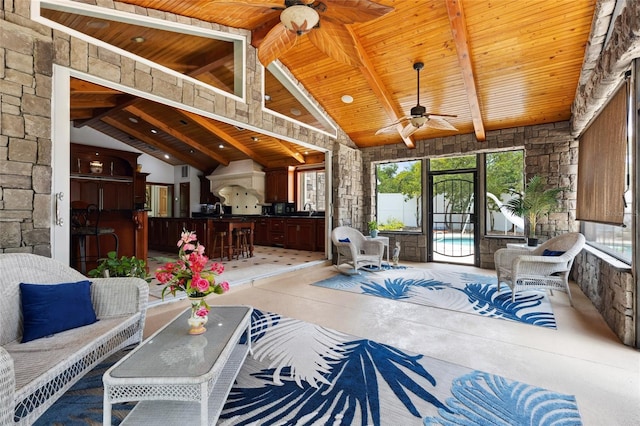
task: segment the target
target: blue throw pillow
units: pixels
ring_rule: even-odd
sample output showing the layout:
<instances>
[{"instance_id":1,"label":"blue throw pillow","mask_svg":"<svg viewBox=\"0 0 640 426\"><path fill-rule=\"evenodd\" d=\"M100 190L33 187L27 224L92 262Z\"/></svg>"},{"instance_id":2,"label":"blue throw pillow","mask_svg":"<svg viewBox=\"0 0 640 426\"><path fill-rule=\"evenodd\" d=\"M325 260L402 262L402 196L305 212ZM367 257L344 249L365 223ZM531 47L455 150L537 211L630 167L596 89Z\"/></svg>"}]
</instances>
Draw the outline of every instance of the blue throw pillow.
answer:
<instances>
[{"instance_id":1,"label":"blue throw pillow","mask_svg":"<svg viewBox=\"0 0 640 426\"><path fill-rule=\"evenodd\" d=\"M566 252L564 251L557 251L545 249L542 255L545 256L560 256L564 254Z\"/></svg>"},{"instance_id":2,"label":"blue throw pillow","mask_svg":"<svg viewBox=\"0 0 640 426\"><path fill-rule=\"evenodd\" d=\"M23 318L23 332L22 343L24 343L60 332L94 323L97 319L91 300L90 281L86 280L81 282L55 284L51 285L45 284L32 284L20 283L21 299Z\"/></svg>"},{"instance_id":3,"label":"blue throw pillow","mask_svg":"<svg viewBox=\"0 0 640 426\"><path fill-rule=\"evenodd\" d=\"M350 241L350 239L349 238L345 238L343 239L338 239L339 242L349 243Z\"/></svg>"}]
</instances>

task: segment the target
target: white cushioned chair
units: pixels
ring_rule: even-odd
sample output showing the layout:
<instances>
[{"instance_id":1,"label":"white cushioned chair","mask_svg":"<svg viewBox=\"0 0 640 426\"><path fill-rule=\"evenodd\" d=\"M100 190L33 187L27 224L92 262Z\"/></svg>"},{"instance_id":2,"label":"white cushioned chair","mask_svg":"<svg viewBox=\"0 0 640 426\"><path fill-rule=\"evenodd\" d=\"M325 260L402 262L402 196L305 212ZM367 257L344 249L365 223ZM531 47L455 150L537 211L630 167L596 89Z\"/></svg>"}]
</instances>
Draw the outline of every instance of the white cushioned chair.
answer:
<instances>
[{"instance_id":1,"label":"white cushioned chair","mask_svg":"<svg viewBox=\"0 0 640 426\"><path fill-rule=\"evenodd\" d=\"M362 268L363 266L374 265L379 269L381 269L384 250L384 245L381 241L369 240L362 233L356 229L348 226L340 226L332 230L332 241L336 248L338 253L337 262L338 267L343 264L349 264L352 268L352 273L358 273L358 269Z\"/></svg>"},{"instance_id":2,"label":"white cushioned chair","mask_svg":"<svg viewBox=\"0 0 640 426\"><path fill-rule=\"evenodd\" d=\"M512 289L512 301L515 300L515 295L519 290L536 289L560 290L567 293L572 307L573 306L568 279L575 256L581 251L585 243L585 237L579 233L566 233L548 240L533 250L514 248L503 248L496 251L494 255L495 266L498 280L498 290L502 282L506 284Z\"/></svg>"}]
</instances>

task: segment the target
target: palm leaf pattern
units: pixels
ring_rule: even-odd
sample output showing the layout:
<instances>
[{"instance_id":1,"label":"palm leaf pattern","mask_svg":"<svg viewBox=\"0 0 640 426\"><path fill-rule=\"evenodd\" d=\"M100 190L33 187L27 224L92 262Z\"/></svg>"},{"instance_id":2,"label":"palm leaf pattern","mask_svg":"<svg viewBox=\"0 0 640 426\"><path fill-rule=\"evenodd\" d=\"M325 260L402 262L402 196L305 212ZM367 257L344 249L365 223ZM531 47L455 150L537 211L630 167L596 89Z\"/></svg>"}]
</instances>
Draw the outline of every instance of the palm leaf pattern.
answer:
<instances>
[{"instance_id":1,"label":"palm leaf pattern","mask_svg":"<svg viewBox=\"0 0 640 426\"><path fill-rule=\"evenodd\" d=\"M277 424L289 425L318 423L323 424L341 418L341 424L350 424L358 414L363 424L380 424L379 377L384 382L411 415L421 417L412 399L416 397L446 411L447 407L425 387L435 389L436 380L420 363L421 355L411 355L393 347L365 339L352 340L342 333L296 320L254 310L252 321L252 342L254 349L253 358L259 361L266 357L276 360L267 368L263 368L251 375L259 381L260 385L249 387L233 387L221 418L230 420L233 425L251 424L259 420L260 425ZM282 421L286 414L289 420Z\"/></svg>"},{"instance_id":2,"label":"palm leaf pattern","mask_svg":"<svg viewBox=\"0 0 640 426\"><path fill-rule=\"evenodd\" d=\"M383 284L379 284L375 282L363 283L361 287L363 293L395 300L410 298L413 287L419 287L434 290L440 290L449 286L445 283L431 279L413 279L397 278L395 279L385 279Z\"/></svg>"},{"instance_id":3,"label":"palm leaf pattern","mask_svg":"<svg viewBox=\"0 0 640 426\"><path fill-rule=\"evenodd\" d=\"M540 305L544 295L536 292L531 292L517 295L516 300L512 302L510 293L497 291L497 287L484 285L479 283L467 284L461 291L466 294L470 302L474 304L474 308L484 315L494 317L498 317L540 326L554 328L556 328L555 319L552 313L535 311L521 314L522 311L529 310Z\"/></svg>"},{"instance_id":4,"label":"palm leaf pattern","mask_svg":"<svg viewBox=\"0 0 640 426\"><path fill-rule=\"evenodd\" d=\"M389 346L363 339L340 343L337 348L341 353L341 358L331 361L331 369L320 386L314 388L308 381L299 384L287 379L280 387L272 383L273 369L263 370L253 376L263 381L263 386L248 388L233 388L221 418L233 420L233 425L249 425L259 421L261 425L329 424L339 419L341 424L350 425L358 416L363 424L381 425L380 399L378 378L383 380L406 409L418 419L421 415L411 399L417 397L446 412L448 408L424 387L436 387L436 380L419 362L423 355L411 355ZM242 415L246 416L241 420L236 417Z\"/></svg>"},{"instance_id":5,"label":"palm leaf pattern","mask_svg":"<svg viewBox=\"0 0 640 426\"><path fill-rule=\"evenodd\" d=\"M281 377L286 370L286 376L294 381L298 386L302 388L302 381L307 381L314 388L319 386L319 382L328 384L325 377L330 368L330 362L341 357L340 351L336 349L346 339L344 334L312 324L288 318L283 318L270 329L268 334L262 332L253 343L254 358L262 362L265 358L270 360L269 368L273 371L273 383L280 386L283 382Z\"/></svg>"},{"instance_id":6,"label":"palm leaf pattern","mask_svg":"<svg viewBox=\"0 0 640 426\"><path fill-rule=\"evenodd\" d=\"M523 425L582 425L575 397L561 394L537 387L515 381L511 381L502 377L478 371L474 371L453 381L451 389L453 397L446 400L448 410L439 409L439 417L426 417L423 422L425 426L470 426L491 425L500 426Z\"/></svg>"},{"instance_id":7,"label":"palm leaf pattern","mask_svg":"<svg viewBox=\"0 0 640 426\"><path fill-rule=\"evenodd\" d=\"M544 292L536 290L518 293L513 303L508 287L498 292L496 276L448 271L438 271L416 268L407 268L373 273L364 272L360 275L347 277L341 275L318 282L313 285L348 291L446 309L514 321L555 329L556 323L549 301Z\"/></svg>"}]
</instances>

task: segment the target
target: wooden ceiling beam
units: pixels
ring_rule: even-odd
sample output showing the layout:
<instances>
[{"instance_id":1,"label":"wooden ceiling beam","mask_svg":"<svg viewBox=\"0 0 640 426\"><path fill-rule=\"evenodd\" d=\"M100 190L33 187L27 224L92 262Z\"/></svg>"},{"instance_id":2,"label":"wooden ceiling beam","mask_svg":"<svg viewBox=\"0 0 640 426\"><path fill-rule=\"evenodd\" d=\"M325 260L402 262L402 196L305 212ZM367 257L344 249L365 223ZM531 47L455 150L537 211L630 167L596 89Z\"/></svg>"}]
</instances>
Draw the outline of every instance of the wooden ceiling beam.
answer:
<instances>
[{"instance_id":1,"label":"wooden ceiling beam","mask_svg":"<svg viewBox=\"0 0 640 426\"><path fill-rule=\"evenodd\" d=\"M103 117L101 121L123 132L132 136L149 145L153 146L166 153L178 159L186 164L188 164L200 170L206 170L208 166L203 164L202 164L190 156L182 152L160 143L148 135L143 133L132 127L125 125L110 117Z\"/></svg>"},{"instance_id":2,"label":"wooden ceiling beam","mask_svg":"<svg viewBox=\"0 0 640 426\"><path fill-rule=\"evenodd\" d=\"M404 115L392 100L392 96L380 79L380 78L374 71L374 67L356 35L349 26L345 26L350 33L354 41L356 47L362 59L362 64L359 68L377 98L380 105L384 110L392 122L399 120ZM398 123L395 128L405 144L409 148L415 148L415 141L410 137L406 137L402 136L402 132L403 126Z\"/></svg>"},{"instance_id":3,"label":"wooden ceiling beam","mask_svg":"<svg viewBox=\"0 0 640 426\"><path fill-rule=\"evenodd\" d=\"M249 148L242 142L230 135L220 126L211 120L196 114L186 111L178 110L181 114L195 122L207 130L213 133L218 137L242 152L256 162L264 167L268 167L270 165L264 163L259 154ZM281 142L277 140L287 153L288 156L294 158L298 163L303 164L305 163L305 159L303 155L292 150Z\"/></svg>"},{"instance_id":4,"label":"wooden ceiling beam","mask_svg":"<svg viewBox=\"0 0 640 426\"><path fill-rule=\"evenodd\" d=\"M246 155L254 161L263 166L265 166L264 161L260 159L259 155L229 134L221 127L208 118L183 110L177 109L176 111L209 132L213 133L216 137L226 142Z\"/></svg>"},{"instance_id":5,"label":"wooden ceiling beam","mask_svg":"<svg viewBox=\"0 0 640 426\"><path fill-rule=\"evenodd\" d=\"M486 141L486 136L479 101L475 80L475 75L473 65L471 60L468 39L466 20L462 4L462 0L446 0L446 5L450 23L450 27L456 46L458 60L461 70L465 87L476 137L477 141Z\"/></svg>"},{"instance_id":6,"label":"wooden ceiling beam","mask_svg":"<svg viewBox=\"0 0 640 426\"><path fill-rule=\"evenodd\" d=\"M79 128L90 125L99 121L103 118L109 115L114 112L124 109L128 106L139 102L139 98L126 94L121 94L117 99L116 105L110 108L101 109L101 110L97 112L94 110L92 118L78 123L74 123L74 127ZM72 104L74 108L79 104L73 99Z\"/></svg>"},{"instance_id":7,"label":"wooden ceiling beam","mask_svg":"<svg viewBox=\"0 0 640 426\"><path fill-rule=\"evenodd\" d=\"M137 107L130 104L125 110L139 117L148 123L154 126L175 138L181 141L195 149L212 158L221 164L226 166L230 163L229 159L221 155L215 151L199 142L165 124L164 122L154 117Z\"/></svg>"},{"instance_id":8,"label":"wooden ceiling beam","mask_svg":"<svg viewBox=\"0 0 640 426\"><path fill-rule=\"evenodd\" d=\"M286 152L288 156L294 159L300 164L304 164L307 162L306 161L303 155L293 150L284 142L280 140L276 140L277 144L279 144L282 148Z\"/></svg>"}]
</instances>

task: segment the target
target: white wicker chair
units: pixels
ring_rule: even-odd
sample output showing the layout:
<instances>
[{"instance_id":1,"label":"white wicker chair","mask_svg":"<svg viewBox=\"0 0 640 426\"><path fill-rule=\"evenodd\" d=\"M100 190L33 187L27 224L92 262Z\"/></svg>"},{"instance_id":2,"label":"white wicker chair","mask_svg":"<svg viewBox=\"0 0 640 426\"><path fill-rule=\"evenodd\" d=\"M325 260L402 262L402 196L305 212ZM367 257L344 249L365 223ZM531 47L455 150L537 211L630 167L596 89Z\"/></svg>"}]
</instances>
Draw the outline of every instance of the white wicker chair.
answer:
<instances>
[{"instance_id":1,"label":"white wicker chair","mask_svg":"<svg viewBox=\"0 0 640 426\"><path fill-rule=\"evenodd\" d=\"M512 289L512 301L515 300L515 294L519 291L533 288L538 289L560 290L567 293L571 306L573 306L568 279L575 256L581 251L585 243L585 237L579 233L567 233L550 239L533 250L504 248L496 251L494 255L495 266L498 280L498 290L501 283L507 284ZM565 253L558 256L542 255L547 250Z\"/></svg>"},{"instance_id":2,"label":"white wicker chair","mask_svg":"<svg viewBox=\"0 0 640 426\"><path fill-rule=\"evenodd\" d=\"M358 273L358 269L368 265L375 265L379 269L381 268L385 244L380 241L370 240L355 228L344 226L336 227L332 232L332 242L336 247L338 255L337 258L337 266L344 264L349 264L352 268L352 273Z\"/></svg>"}]
</instances>

